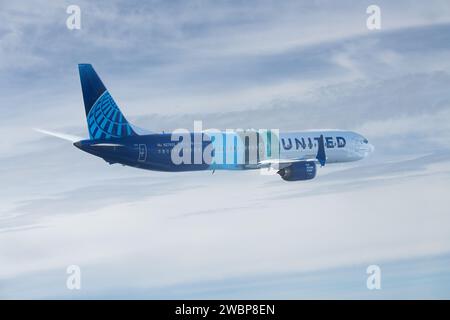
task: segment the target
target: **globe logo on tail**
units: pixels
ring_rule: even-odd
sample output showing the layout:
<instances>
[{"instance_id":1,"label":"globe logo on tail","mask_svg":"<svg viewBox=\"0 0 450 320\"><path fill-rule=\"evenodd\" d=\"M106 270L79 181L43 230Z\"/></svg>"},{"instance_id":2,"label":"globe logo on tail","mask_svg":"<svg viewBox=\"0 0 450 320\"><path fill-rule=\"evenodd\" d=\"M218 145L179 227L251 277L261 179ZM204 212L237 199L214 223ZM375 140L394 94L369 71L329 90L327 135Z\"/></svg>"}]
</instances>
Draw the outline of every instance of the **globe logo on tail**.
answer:
<instances>
[{"instance_id":1,"label":"globe logo on tail","mask_svg":"<svg viewBox=\"0 0 450 320\"><path fill-rule=\"evenodd\" d=\"M117 105L112 98L108 91L105 91L95 103L89 112L87 119L88 122L89 132L91 139L102 139L119 138L133 135L132 128L120 111Z\"/></svg>"}]
</instances>

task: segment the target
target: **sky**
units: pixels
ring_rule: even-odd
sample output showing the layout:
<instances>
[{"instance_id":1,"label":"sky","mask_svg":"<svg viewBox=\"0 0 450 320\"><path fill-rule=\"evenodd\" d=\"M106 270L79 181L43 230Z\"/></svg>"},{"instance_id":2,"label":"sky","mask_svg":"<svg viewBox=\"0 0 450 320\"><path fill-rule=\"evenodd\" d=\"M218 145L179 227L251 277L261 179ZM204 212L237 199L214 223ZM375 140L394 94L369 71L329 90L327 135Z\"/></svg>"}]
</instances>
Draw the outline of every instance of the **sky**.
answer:
<instances>
[{"instance_id":1,"label":"sky","mask_svg":"<svg viewBox=\"0 0 450 320\"><path fill-rule=\"evenodd\" d=\"M3 185L0 195L0 298L44 298L73 299L94 298L181 299L198 298L287 299L310 298L341 299L450 298L450 197L450 5L449 1L150 1L144 4L138 1L0 1L0 136L0 177ZM330 128L354 130L364 135L375 147L375 153L361 162L325 166L312 181L287 183L277 176L261 175L258 171L161 173L108 164L73 147L70 143L40 134L33 127L88 137L77 67L77 63L92 63L128 120L139 127L154 131L192 128L195 120L203 121L203 128L276 128L282 131ZM81 30L69 30L66 26L67 6L74 4L81 8ZM373 3L381 8L381 30L368 30L366 8ZM67 267L74 264L81 268L81 291L66 288ZM368 290L366 285L368 265L381 267L381 290Z\"/></svg>"}]
</instances>

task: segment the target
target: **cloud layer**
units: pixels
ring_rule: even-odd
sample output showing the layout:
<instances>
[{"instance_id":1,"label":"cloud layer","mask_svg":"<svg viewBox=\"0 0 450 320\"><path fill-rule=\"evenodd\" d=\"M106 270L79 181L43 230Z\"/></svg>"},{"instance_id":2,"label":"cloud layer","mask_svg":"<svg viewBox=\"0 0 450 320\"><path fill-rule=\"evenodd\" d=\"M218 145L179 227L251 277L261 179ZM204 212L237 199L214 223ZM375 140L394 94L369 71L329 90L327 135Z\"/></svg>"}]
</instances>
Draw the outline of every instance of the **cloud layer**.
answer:
<instances>
[{"instance_id":1,"label":"cloud layer","mask_svg":"<svg viewBox=\"0 0 450 320\"><path fill-rule=\"evenodd\" d=\"M3 113L0 123L0 174L4 187L0 195L0 297L37 297L84 298L88 297L187 298L297 298L301 297L350 298L449 297L450 289L437 280L446 278L450 243L448 190L450 181L450 10L447 2L378 1L382 11L382 31L367 31L365 8L372 3L345 1L263 1L253 2L153 1L144 5L134 1L79 2L82 12L82 30L70 31L65 28L66 4L39 1L32 3L2 2L0 33L0 103ZM275 128L293 130L330 127L356 130L366 136L377 147L374 156L359 163L324 167L314 181L287 184L276 176L261 175L257 172L209 172L170 174L142 171L108 164L79 151L69 144L38 135L32 128L38 127L86 136L85 121L76 63L92 62L128 118L138 126L157 131L192 127L194 120L202 120L207 128ZM365 268L370 264L379 264L386 273L382 291L373 295L365 288ZM75 293L66 289L66 267L74 263L82 268L83 290Z\"/></svg>"}]
</instances>

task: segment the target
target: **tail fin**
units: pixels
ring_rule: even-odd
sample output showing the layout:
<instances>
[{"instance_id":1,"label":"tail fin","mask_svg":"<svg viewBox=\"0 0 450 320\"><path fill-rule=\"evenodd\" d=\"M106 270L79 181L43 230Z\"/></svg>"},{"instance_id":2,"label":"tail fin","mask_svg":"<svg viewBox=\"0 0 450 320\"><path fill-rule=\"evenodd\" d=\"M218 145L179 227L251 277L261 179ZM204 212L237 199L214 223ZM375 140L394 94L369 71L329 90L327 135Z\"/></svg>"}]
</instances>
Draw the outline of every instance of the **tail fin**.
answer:
<instances>
[{"instance_id":1,"label":"tail fin","mask_svg":"<svg viewBox=\"0 0 450 320\"><path fill-rule=\"evenodd\" d=\"M129 123L124 116L95 71L91 64L78 64L79 72L87 120L90 139L109 139L137 135L134 131Z\"/></svg>"}]
</instances>

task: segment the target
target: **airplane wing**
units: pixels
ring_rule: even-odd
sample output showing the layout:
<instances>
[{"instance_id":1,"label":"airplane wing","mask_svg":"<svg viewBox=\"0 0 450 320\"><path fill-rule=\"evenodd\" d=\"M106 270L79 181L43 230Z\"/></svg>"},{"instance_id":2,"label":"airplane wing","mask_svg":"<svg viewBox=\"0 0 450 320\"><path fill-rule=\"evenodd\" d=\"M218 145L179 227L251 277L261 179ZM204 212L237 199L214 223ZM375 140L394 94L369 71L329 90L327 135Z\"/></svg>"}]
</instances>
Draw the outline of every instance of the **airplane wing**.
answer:
<instances>
[{"instance_id":1,"label":"airplane wing","mask_svg":"<svg viewBox=\"0 0 450 320\"><path fill-rule=\"evenodd\" d=\"M292 163L306 161L314 161L317 159L296 158L298 159L268 159L260 161L258 164L259 167L262 168L282 169L287 167L291 165Z\"/></svg>"},{"instance_id":2,"label":"airplane wing","mask_svg":"<svg viewBox=\"0 0 450 320\"><path fill-rule=\"evenodd\" d=\"M78 142L76 141L84 140L84 138L68 134L55 132L45 130L37 128L34 129L34 130L41 133L55 137L65 140L73 142Z\"/></svg>"}]
</instances>

